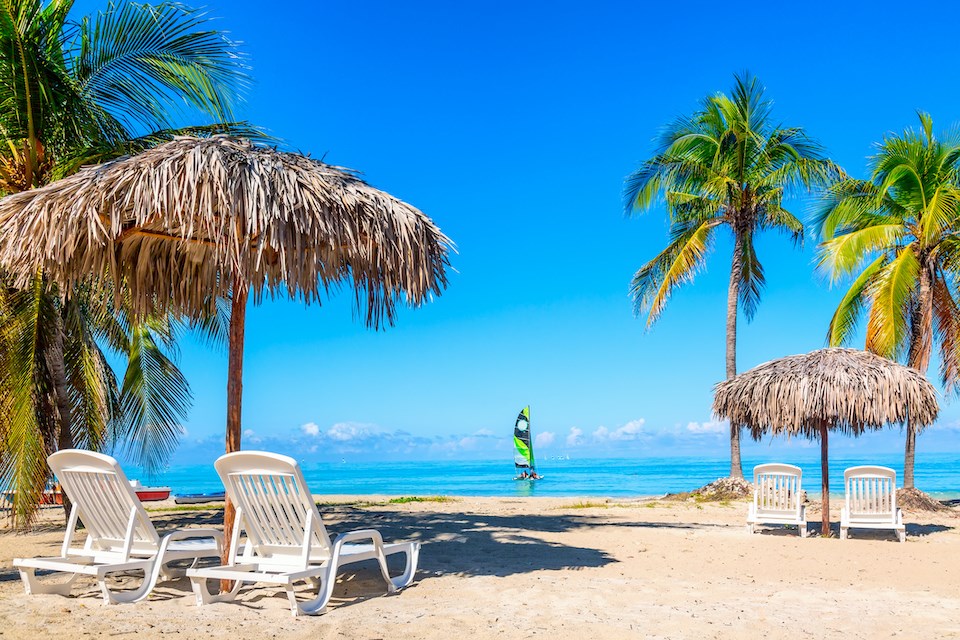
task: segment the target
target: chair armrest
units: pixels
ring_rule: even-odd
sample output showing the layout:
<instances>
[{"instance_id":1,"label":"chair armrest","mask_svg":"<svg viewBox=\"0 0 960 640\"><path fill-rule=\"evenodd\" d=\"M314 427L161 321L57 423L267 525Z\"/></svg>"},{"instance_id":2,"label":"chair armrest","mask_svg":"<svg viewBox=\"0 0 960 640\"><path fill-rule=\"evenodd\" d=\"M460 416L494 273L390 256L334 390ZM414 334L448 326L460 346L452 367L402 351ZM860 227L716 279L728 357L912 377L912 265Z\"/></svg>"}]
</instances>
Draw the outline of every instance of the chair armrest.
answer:
<instances>
[{"instance_id":1,"label":"chair armrest","mask_svg":"<svg viewBox=\"0 0 960 640\"><path fill-rule=\"evenodd\" d=\"M352 531L337 535L334 541L335 546L339 546L345 543L360 540L369 540L379 547L383 545L382 537L379 531L372 529L365 529Z\"/></svg>"},{"instance_id":2,"label":"chair armrest","mask_svg":"<svg viewBox=\"0 0 960 640\"><path fill-rule=\"evenodd\" d=\"M179 529L167 534L162 537L170 541L194 538L213 538L222 548L223 542L223 532L217 529L199 528L190 528L186 529Z\"/></svg>"}]
</instances>

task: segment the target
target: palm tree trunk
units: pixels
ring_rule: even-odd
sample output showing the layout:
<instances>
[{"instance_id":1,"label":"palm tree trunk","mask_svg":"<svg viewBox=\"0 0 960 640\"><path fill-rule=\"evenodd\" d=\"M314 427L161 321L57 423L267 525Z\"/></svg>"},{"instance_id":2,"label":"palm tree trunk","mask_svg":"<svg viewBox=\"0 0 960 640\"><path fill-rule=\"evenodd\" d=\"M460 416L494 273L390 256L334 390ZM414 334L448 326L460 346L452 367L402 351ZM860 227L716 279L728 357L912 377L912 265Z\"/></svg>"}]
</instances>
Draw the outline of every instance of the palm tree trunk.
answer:
<instances>
[{"instance_id":1,"label":"palm tree trunk","mask_svg":"<svg viewBox=\"0 0 960 640\"><path fill-rule=\"evenodd\" d=\"M226 453L240 450L242 429L241 419L242 413L242 377L246 304L248 297L248 285L240 276L234 279L232 291L232 302L229 331L228 383L227 394ZM225 501L224 524L224 535L225 545L222 556L223 565L228 563L229 548L234 526L235 508L228 495ZM221 580L221 591L228 591L232 586L232 581Z\"/></svg>"},{"instance_id":2,"label":"palm tree trunk","mask_svg":"<svg viewBox=\"0 0 960 640\"><path fill-rule=\"evenodd\" d=\"M931 357L933 330L933 302L932 271L926 260L922 260L920 268L917 304L913 310L911 320L911 338L908 361L909 366L926 375ZM916 447L916 433L908 416L905 441L904 472L903 485L905 489L914 488L914 471Z\"/></svg>"},{"instance_id":3,"label":"palm tree trunk","mask_svg":"<svg viewBox=\"0 0 960 640\"><path fill-rule=\"evenodd\" d=\"M741 270L742 236L734 230L735 239L728 291L726 322L726 378L730 379L736 376L736 351L738 302ZM741 427L731 424L730 429L730 440L731 460L730 477L743 479L740 444Z\"/></svg>"},{"instance_id":4,"label":"palm tree trunk","mask_svg":"<svg viewBox=\"0 0 960 640\"><path fill-rule=\"evenodd\" d=\"M69 396L69 389L66 375L65 360L63 319L58 317L58 325L54 333L54 341L49 357L49 364L56 400L58 419L57 450L71 449L75 446L72 429L73 422L71 402ZM65 519L69 519L71 504L67 495L63 493L63 506Z\"/></svg>"}]
</instances>

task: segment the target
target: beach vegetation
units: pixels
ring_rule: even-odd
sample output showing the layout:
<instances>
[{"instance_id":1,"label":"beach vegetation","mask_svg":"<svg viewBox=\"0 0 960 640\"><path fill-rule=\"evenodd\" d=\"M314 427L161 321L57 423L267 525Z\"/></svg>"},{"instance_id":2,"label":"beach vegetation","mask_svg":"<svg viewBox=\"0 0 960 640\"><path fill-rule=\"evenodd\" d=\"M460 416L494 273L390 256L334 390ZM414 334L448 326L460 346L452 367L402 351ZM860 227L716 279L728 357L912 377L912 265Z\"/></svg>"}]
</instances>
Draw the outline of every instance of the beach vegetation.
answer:
<instances>
[{"instance_id":1,"label":"beach vegetation","mask_svg":"<svg viewBox=\"0 0 960 640\"><path fill-rule=\"evenodd\" d=\"M938 347L940 380L948 394L960 391L960 315L958 277L960 266L960 133L935 134L931 116L919 112L919 129L908 129L897 135L891 134L878 144L874 155L869 158L870 179L841 179L831 186L816 218L821 237L818 266L832 281L853 277L829 324L827 340L832 347L851 342L862 317L866 315L865 349L887 358L901 361L926 375L934 346ZM914 467L917 428L906 425L903 488L914 489Z\"/></svg>"},{"instance_id":2,"label":"beach vegetation","mask_svg":"<svg viewBox=\"0 0 960 640\"><path fill-rule=\"evenodd\" d=\"M430 503L447 503L457 501L453 498L448 496L403 496L401 497L392 498L388 500L388 504L400 504L425 502Z\"/></svg>"},{"instance_id":3,"label":"beach vegetation","mask_svg":"<svg viewBox=\"0 0 960 640\"><path fill-rule=\"evenodd\" d=\"M634 505L608 500L598 501L582 500L577 502L559 506L558 509L583 509L600 508L604 509L615 508L626 508Z\"/></svg>"},{"instance_id":4,"label":"beach vegetation","mask_svg":"<svg viewBox=\"0 0 960 640\"><path fill-rule=\"evenodd\" d=\"M182 134L207 135L244 126L230 123L232 107L247 81L239 48L222 33L210 28L208 16L179 4L108 3L102 12L76 20L71 17L72 0L13 0L0 8L0 196L27 191L77 171L81 166L136 152ZM175 364L176 318L144 317L127 312L121 283L90 283L62 291L39 270L29 286L15 288L5 281L0 291L0 483L14 492L13 521L19 527L28 525L36 514L40 495L49 476L45 458L55 450L79 446L97 450L114 445L147 470L158 470L177 443L190 401L189 386ZM183 126L193 116L210 124ZM219 317L206 324L216 336ZM120 374L111 364L121 360Z\"/></svg>"},{"instance_id":5,"label":"beach vegetation","mask_svg":"<svg viewBox=\"0 0 960 640\"><path fill-rule=\"evenodd\" d=\"M224 510L223 502L219 503L209 504L180 505L159 507L145 507L145 510L150 513L166 513L189 512L204 512L209 511L213 513L218 513Z\"/></svg>"},{"instance_id":6,"label":"beach vegetation","mask_svg":"<svg viewBox=\"0 0 960 640\"><path fill-rule=\"evenodd\" d=\"M680 285L691 282L704 265L718 234L725 230L732 241L726 320L726 378L736 376L737 311L741 311L749 322L754 316L767 280L755 246L755 237L768 230L784 233L798 245L804 237L804 224L786 205L790 196L825 186L844 175L841 169L825 156L824 149L801 128L778 126L772 118L772 103L764 95L764 88L756 77L746 74L736 76L732 93L707 96L692 115L680 117L664 130L655 154L627 177L623 191L626 214L648 211L660 202L665 203L670 225L668 246L634 273L630 288L637 315L646 313L648 328L660 317L673 291ZM730 426L731 477L743 478L740 450L740 428Z\"/></svg>"}]
</instances>

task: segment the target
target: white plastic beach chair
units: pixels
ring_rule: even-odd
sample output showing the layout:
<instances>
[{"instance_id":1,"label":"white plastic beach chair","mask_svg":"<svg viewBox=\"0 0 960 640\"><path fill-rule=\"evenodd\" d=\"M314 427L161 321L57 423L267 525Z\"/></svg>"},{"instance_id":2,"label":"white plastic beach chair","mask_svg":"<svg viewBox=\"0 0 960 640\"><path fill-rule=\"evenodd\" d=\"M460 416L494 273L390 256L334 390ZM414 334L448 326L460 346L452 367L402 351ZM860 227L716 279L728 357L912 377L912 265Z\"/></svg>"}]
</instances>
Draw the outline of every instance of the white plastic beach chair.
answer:
<instances>
[{"instance_id":1,"label":"white plastic beach chair","mask_svg":"<svg viewBox=\"0 0 960 640\"><path fill-rule=\"evenodd\" d=\"M185 570L166 566L173 561L193 560L195 565L200 558L220 558L223 544L222 532L211 529L186 529L174 531L161 539L117 461L108 455L82 450L64 450L50 455L47 461L73 505L70 513L59 557L15 558L12 564L18 569L28 594L49 593L69 595L78 575L90 575L97 578L105 603L127 603L147 598L161 575L168 579L183 576ZM119 591L111 590L106 579L111 574L136 570L144 571L144 580L137 589ZM52 584L40 581L35 574L36 569L71 574L66 582ZM82 547L71 546L78 519L86 529L87 537Z\"/></svg>"},{"instance_id":2,"label":"white plastic beach chair","mask_svg":"<svg viewBox=\"0 0 960 640\"><path fill-rule=\"evenodd\" d=\"M803 493L801 488L802 470L798 467L786 464L770 463L755 466L754 471L754 485L753 500L748 509L747 524L748 532L754 533L757 525L763 523L790 524L797 525L802 538L807 537L805 506L802 502Z\"/></svg>"},{"instance_id":3,"label":"white plastic beach chair","mask_svg":"<svg viewBox=\"0 0 960 640\"><path fill-rule=\"evenodd\" d=\"M358 530L341 534L331 541L299 466L293 458L265 452L235 452L223 456L214 463L230 499L236 507L236 517L226 565L188 570L198 605L233 600L244 582L262 582L284 586L294 615L323 613L333 591L337 570L344 565L372 559L377 559L389 593L409 585L414 578L420 549L419 542L384 544L380 533L372 529ZM305 602L298 602L293 584L307 580L317 587L317 597ZM402 575L391 578L385 557L397 553L406 554L406 565ZM214 595L206 588L209 579L235 581L231 591ZM245 531L246 539L241 548L240 531Z\"/></svg>"},{"instance_id":4,"label":"white plastic beach chair","mask_svg":"<svg viewBox=\"0 0 960 640\"><path fill-rule=\"evenodd\" d=\"M905 529L901 511L896 505L896 473L893 469L877 466L859 466L846 469L844 473L845 485L845 505L841 511L840 539L847 539L848 528L893 529L897 534L900 542L905 542Z\"/></svg>"}]
</instances>

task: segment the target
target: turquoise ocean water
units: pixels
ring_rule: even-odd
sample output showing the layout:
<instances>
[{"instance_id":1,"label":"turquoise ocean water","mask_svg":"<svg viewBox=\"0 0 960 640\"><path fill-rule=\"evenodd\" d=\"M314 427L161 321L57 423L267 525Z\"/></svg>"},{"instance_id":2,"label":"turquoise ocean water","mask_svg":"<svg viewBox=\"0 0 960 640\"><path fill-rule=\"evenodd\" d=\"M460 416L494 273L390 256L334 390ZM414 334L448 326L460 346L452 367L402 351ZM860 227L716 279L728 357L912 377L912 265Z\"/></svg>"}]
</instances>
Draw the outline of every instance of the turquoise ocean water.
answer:
<instances>
[{"instance_id":1,"label":"turquoise ocean water","mask_svg":"<svg viewBox=\"0 0 960 640\"><path fill-rule=\"evenodd\" d=\"M695 489L729 473L729 461L691 458L568 459L539 459L538 471L546 477L540 482L514 481L513 461L355 462L317 463L301 462L310 489L317 494L451 495L472 496L644 497ZM916 486L941 499L960 499L960 454L929 454L917 458ZM170 486L175 494L223 491L212 464L169 468L149 483ZM843 493L843 469L863 464L879 464L897 469L898 484L902 485L902 456L830 460L831 493ZM820 459L785 461L802 467L804 488L812 495L820 493ZM744 473L751 477L753 465L774 460L744 459ZM127 467L128 476L136 477L137 469Z\"/></svg>"}]
</instances>

